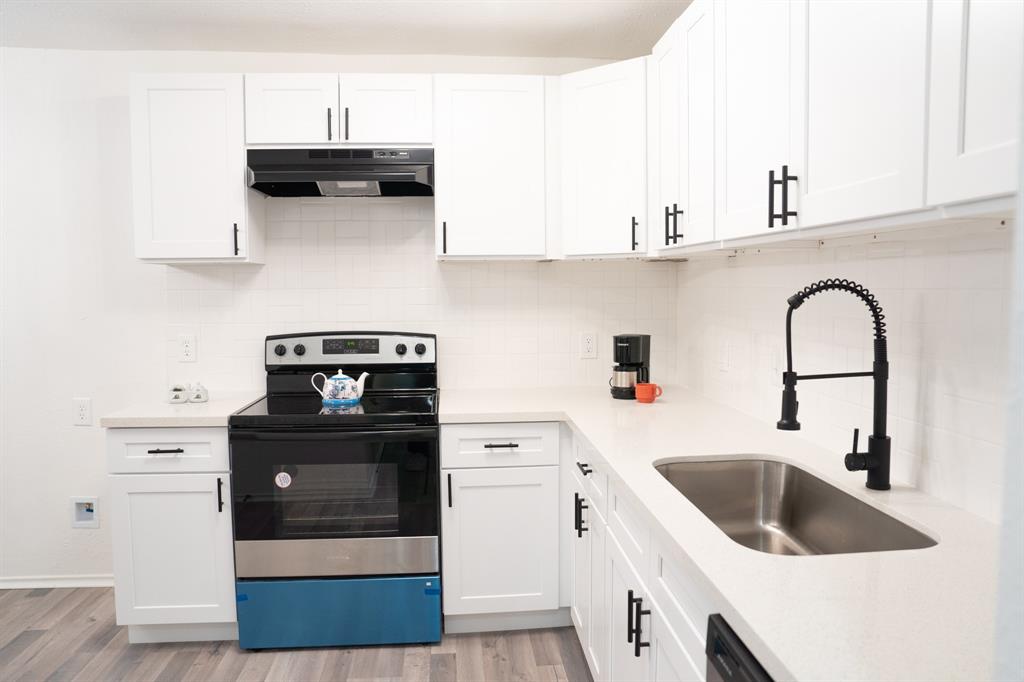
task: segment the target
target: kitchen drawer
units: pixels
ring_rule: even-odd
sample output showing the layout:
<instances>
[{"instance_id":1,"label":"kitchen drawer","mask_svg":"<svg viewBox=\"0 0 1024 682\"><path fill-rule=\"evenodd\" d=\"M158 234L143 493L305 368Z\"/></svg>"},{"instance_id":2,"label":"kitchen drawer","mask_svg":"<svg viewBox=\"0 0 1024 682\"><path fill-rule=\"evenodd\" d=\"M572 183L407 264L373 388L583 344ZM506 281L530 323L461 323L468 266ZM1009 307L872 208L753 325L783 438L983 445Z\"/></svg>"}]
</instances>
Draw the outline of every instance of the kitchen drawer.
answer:
<instances>
[{"instance_id":1,"label":"kitchen drawer","mask_svg":"<svg viewBox=\"0 0 1024 682\"><path fill-rule=\"evenodd\" d=\"M577 438L573 472L584 489L587 496L594 508L599 511L602 516L606 516L608 493L608 476L607 469L594 450Z\"/></svg>"},{"instance_id":2,"label":"kitchen drawer","mask_svg":"<svg viewBox=\"0 0 1024 682\"><path fill-rule=\"evenodd\" d=\"M641 574L640 578L646 580L649 566L650 538L649 526L633 501L621 495L617 485L610 483L608 491L608 506L606 516L610 530L620 544L626 557Z\"/></svg>"},{"instance_id":3,"label":"kitchen drawer","mask_svg":"<svg viewBox=\"0 0 1024 682\"><path fill-rule=\"evenodd\" d=\"M558 452L559 442L558 423L554 422L538 423L513 423L441 425L441 468L471 468L558 465Z\"/></svg>"},{"instance_id":4,"label":"kitchen drawer","mask_svg":"<svg viewBox=\"0 0 1024 682\"><path fill-rule=\"evenodd\" d=\"M222 427L204 428L108 428L106 437L107 445L108 472L112 474L222 472L229 472L228 441L227 429Z\"/></svg>"},{"instance_id":5,"label":"kitchen drawer","mask_svg":"<svg viewBox=\"0 0 1024 682\"><path fill-rule=\"evenodd\" d=\"M701 661L704 657L708 617L714 610L714 602L705 586L706 581L688 561L664 550L659 539L655 537L651 546L651 563L648 583L651 596L660 609L665 620L673 631L689 657L694 661Z\"/></svg>"}]
</instances>

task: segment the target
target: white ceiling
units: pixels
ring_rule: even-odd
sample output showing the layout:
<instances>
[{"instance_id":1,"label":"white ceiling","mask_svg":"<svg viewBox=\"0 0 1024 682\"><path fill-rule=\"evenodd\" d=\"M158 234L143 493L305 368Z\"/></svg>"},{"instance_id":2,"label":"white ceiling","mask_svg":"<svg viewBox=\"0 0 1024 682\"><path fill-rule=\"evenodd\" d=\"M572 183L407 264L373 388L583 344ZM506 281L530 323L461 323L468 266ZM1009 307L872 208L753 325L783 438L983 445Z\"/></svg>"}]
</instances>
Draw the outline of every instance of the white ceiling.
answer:
<instances>
[{"instance_id":1,"label":"white ceiling","mask_svg":"<svg viewBox=\"0 0 1024 682\"><path fill-rule=\"evenodd\" d=\"M0 0L0 46L120 50L191 50L293 52L335 54L424 54L489 56L622 58L643 55L691 0L164 0Z\"/></svg>"}]
</instances>

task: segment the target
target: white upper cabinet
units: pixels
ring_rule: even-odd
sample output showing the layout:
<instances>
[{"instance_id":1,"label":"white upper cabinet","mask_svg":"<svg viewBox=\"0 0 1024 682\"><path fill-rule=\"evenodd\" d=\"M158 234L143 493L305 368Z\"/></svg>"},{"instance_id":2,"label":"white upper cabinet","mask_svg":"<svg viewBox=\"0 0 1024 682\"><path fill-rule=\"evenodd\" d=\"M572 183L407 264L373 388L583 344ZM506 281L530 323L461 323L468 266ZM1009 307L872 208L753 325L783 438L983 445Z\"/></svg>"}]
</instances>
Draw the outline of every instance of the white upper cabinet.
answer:
<instances>
[{"instance_id":1,"label":"white upper cabinet","mask_svg":"<svg viewBox=\"0 0 1024 682\"><path fill-rule=\"evenodd\" d=\"M784 165L789 167L791 106L790 91L790 39L792 3L787 0L719 0L715 5L715 150L716 239L728 239L796 226L796 217L784 215L794 209L783 205L787 190L795 198L796 186L792 181L785 187L781 184ZM770 185L770 172L777 182Z\"/></svg>"},{"instance_id":2,"label":"white upper cabinet","mask_svg":"<svg viewBox=\"0 0 1024 682\"><path fill-rule=\"evenodd\" d=\"M684 212L677 215L670 231L674 237L673 245L690 245L716 240L715 221L715 152L714 13L712 0L695 0L678 20L680 46L680 151L682 162L680 169L681 192L679 209Z\"/></svg>"},{"instance_id":3,"label":"white upper cabinet","mask_svg":"<svg viewBox=\"0 0 1024 682\"><path fill-rule=\"evenodd\" d=\"M526 257L543 258L546 252L545 176L545 104L544 77L517 75L437 75L434 82L435 194L436 250L438 256L489 257Z\"/></svg>"},{"instance_id":4,"label":"white upper cabinet","mask_svg":"<svg viewBox=\"0 0 1024 682\"><path fill-rule=\"evenodd\" d=\"M715 157L714 6L711 0L695 0L655 46L649 62L649 153L650 242L654 253L715 240Z\"/></svg>"},{"instance_id":5,"label":"white upper cabinet","mask_svg":"<svg viewBox=\"0 0 1024 682\"><path fill-rule=\"evenodd\" d=\"M433 125L432 108L432 76L428 74L379 74L341 74L339 78L340 90L341 133L339 139L343 142L377 144L423 144L432 142Z\"/></svg>"},{"instance_id":6,"label":"white upper cabinet","mask_svg":"<svg viewBox=\"0 0 1024 682\"><path fill-rule=\"evenodd\" d=\"M670 246L673 242L671 227L675 211L679 209L682 195L681 168L684 162L680 137L681 118L680 107L682 48L679 38L680 22L676 22L655 45L647 62L648 134L648 205L650 247L655 250Z\"/></svg>"},{"instance_id":7,"label":"white upper cabinet","mask_svg":"<svg viewBox=\"0 0 1024 682\"><path fill-rule=\"evenodd\" d=\"M932 4L932 46L927 203L934 205L1011 193L1017 188L1017 163L1022 75L1021 71L1024 60L1024 4L1018 0L945 0Z\"/></svg>"},{"instance_id":8,"label":"white upper cabinet","mask_svg":"<svg viewBox=\"0 0 1024 682\"><path fill-rule=\"evenodd\" d=\"M636 58L566 75L561 78L562 150L562 229L565 255L605 255L646 253L646 207L645 58Z\"/></svg>"},{"instance_id":9,"label":"white upper cabinet","mask_svg":"<svg viewBox=\"0 0 1024 682\"><path fill-rule=\"evenodd\" d=\"M242 76L238 74L148 74L133 77L131 88L131 115L133 210L136 256L143 259L166 260L253 260L259 255L254 233L260 229L258 216L263 204L259 198L253 198L251 207L247 205Z\"/></svg>"},{"instance_id":10,"label":"white upper cabinet","mask_svg":"<svg viewBox=\"0 0 1024 682\"><path fill-rule=\"evenodd\" d=\"M924 207L925 122L927 67L928 0L875 1L853 0L811 1L793 0L792 91L791 173L799 178L790 185L789 208L798 212L801 227L870 218ZM746 115L761 116L774 104L770 100Z\"/></svg>"},{"instance_id":11,"label":"white upper cabinet","mask_svg":"<svg viewBox=\"0 0 1024 682\"><path fill-rule=\"evenodd\" d=\"M273 74L245 74L245 100L246 142L250 144L312 144L340 142L339 99L339 79L336 73L316 74L277 73Z\"/></svg>"}]
</instances>

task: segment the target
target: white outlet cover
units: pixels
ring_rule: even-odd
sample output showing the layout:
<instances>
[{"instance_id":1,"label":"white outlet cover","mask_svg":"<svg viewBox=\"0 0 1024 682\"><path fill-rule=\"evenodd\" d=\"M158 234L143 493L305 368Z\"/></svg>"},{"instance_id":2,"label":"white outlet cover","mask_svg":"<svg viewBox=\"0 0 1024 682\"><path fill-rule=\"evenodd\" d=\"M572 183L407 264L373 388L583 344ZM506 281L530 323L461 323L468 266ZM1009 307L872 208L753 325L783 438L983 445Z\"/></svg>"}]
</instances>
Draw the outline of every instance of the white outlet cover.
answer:
<instances>
[{"instance_id":1,"label":"white outlet cover","mask_svg":"<svg viewBox=\"0 0 1024 682\"><path fill-rule=\"evenodd\" d=\"M88 426L92 425L92 410L91 399L87 398L72 398L72 424L76 426Z\"/></svg>"},{"instance_id":2,"label":"white outlet cover","mask_svg":"<svg viewBox=\"0 0 1024 682\"><path fill-rule=\"evenodd\" d=\"M585 332L580 335L580 357L583 359L593 359L597 358L597 347L596 334L592 332Z\"/></svg>"},{"instance_id":3,"label":"white outlet cover","mask_svg":"<svg viewBox=\"0 0 1024 682\"><path fill-rule=\"evenodd\" d=\"M197 358L197 338L195 334L178 334L178 362L196 362Z\"/></svg>"}]
</instances>

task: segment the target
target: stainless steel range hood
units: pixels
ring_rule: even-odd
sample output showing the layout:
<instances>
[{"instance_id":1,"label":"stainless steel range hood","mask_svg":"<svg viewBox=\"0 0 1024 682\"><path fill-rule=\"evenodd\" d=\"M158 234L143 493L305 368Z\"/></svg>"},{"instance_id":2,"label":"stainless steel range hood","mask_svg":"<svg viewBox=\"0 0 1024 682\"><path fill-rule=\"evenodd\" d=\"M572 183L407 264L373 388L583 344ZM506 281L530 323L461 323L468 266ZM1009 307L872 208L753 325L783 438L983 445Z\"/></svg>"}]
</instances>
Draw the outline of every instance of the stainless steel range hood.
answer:
<instances>
[{"instance_id":1,"label":"stainless steel range hood","mask_svg":"<svg viewBox=\"0 0 1024 682\"><path fill-rule=\"evenodd\" d=\"M247 151L248 185L269 196L293 197L312 196L433 196L433 149L251 149Z\"/></svg>"}]
</instances>

